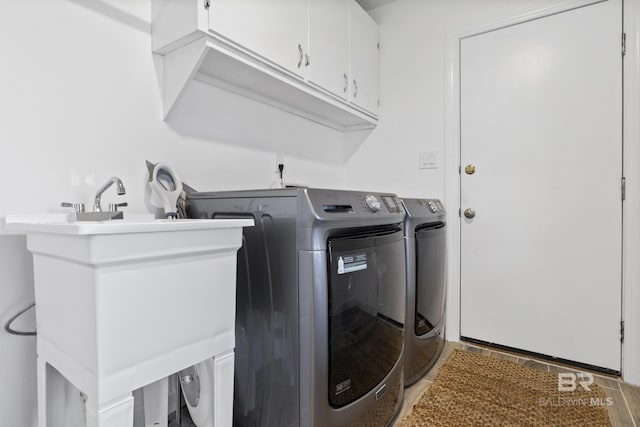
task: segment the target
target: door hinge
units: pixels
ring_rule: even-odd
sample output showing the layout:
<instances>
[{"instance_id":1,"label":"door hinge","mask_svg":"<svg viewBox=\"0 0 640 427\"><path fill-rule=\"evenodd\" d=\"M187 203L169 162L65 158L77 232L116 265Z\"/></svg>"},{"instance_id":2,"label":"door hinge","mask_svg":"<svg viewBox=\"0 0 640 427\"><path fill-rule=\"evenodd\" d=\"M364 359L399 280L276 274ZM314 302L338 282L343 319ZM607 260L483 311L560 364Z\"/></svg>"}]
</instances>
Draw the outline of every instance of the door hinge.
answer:
<instances>
[{"instance_id":1,"label":"door hinge","mask_svg":"<svg viewBox=\"0 0 640 427\"><path fill-rule=\"evenodd\" d=\"M624 325L624 320L621 320L620 325L620 340L623 344L624 340L624 334L625 330Z\"/></svg>"},{"instance_id":2,"label":"door hinge","mask_svg":"<svg viewBox=\"0 0 640 427\"><path fill-rule=\"evenodd\" d=\"M204 0L204 7L205 9L209 9L210 5L210 0Z\"/></svg>"},{"instance_id":3,"label":"door hinge","mask_svg":"<svg viewBox=\"0 0 640 427\"><path fill-rule=\"evenodd\" d=\"M458 216L461 217L461 208L459 208L458 212Z\"/></svg>"},{"instance_id":4,"label":"door hinge","mask_svg":"<svg viewBox=\"0 0 640 427\"><path fill-rule=\"evenodd\" d=\"M623 202L626 198L626 179L627 178L623 177L621 179L621 199Z\"/></svg>"},{"instance_id":5,"label":"door hinge","mask_svg":"<svg viewBox=\"0 0 640 427\"><path fill-rule=\"evenodd\" d=\"M461 165L459 165L458 170L459 175L461 175Z\"/></svg>"},{"instance_id":6,"label":"door hinge","mask_svg":"<svg viewBox=\"0 0 640 427\"><path fill-rule=\"evenodd\" d=\"M626 53L626 33L623 32L621 35L621 53L623 57Z\"/></svg>"}]
</instances>

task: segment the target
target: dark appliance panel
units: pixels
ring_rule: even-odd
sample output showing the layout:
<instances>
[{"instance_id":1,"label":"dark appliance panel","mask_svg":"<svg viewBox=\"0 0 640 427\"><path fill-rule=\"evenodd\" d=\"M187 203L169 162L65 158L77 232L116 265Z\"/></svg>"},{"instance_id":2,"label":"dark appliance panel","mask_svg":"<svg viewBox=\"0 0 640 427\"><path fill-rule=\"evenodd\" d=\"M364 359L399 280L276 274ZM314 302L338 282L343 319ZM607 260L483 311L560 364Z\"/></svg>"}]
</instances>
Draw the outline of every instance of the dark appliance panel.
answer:
<instances>
[{"instance_id":1,"label":"dark appliance panel","mask_svg":"<svg viewBox=\"0 0 640 427\"><path fill-rule=\"evenodd\" d=\"M403 236L400 229L378 233L332 238L328 242L329 258L329 402L332 407L339 408L358 399L378 386L396 364L402 350L405 301L403 289L405 281Z\"/></svg>"}]
</instances>

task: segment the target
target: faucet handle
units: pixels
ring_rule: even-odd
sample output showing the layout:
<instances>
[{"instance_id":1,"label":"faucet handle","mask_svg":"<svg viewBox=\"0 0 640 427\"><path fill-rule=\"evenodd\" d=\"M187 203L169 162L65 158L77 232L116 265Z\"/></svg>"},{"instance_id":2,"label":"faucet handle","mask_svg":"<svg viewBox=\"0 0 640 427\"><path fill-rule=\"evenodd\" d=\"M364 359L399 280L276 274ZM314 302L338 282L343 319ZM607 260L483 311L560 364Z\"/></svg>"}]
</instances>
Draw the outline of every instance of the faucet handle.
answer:
<instances>
[{"instance_id":1,"label":"faucet handle","mask_svg":"<svg viewBox=\"0 0 640 427\"><path fill-rule=\"evenodd\" d=\"M73 208L76 213L81 213L85 212L85 207L84 203L75 203L65 202L61 202L61 207L69 207Z\"/></svg>"},{"instance_id":2,"label":"faucet handle","mask_svg":"<svg viewBox=\"0 0 640 427\"><path fill-rule=\"evenodd\" d=\"M109 211L112 212L117 212L119 207L124 207L128 206L128 204L127 202L124 202L120 203L109 203Z\"/></svg>"}]
</instances>

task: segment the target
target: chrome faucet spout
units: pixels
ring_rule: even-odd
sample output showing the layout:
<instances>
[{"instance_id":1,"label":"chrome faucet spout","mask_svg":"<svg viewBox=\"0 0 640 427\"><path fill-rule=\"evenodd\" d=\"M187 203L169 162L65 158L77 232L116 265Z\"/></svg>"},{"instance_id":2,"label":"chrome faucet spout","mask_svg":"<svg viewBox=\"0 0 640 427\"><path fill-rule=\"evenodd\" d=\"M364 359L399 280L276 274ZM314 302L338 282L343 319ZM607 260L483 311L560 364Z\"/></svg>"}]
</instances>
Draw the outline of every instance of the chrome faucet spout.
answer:
<instances>
[{"instance_id":1,"label":"chrome faucet spout","mask_svg":"<svg viewBox=\"0 0 640 427\"><path fill-rule=\"evenodd\" d=\"M101 203L101 197L104 192L115 183L116 185L116 191L118 195L124 195L126 191L121 179L115 176L105 182L96 192L94 202L94 206L93 208L94 212L102 212Z\"/></svg>"}]
</instances>

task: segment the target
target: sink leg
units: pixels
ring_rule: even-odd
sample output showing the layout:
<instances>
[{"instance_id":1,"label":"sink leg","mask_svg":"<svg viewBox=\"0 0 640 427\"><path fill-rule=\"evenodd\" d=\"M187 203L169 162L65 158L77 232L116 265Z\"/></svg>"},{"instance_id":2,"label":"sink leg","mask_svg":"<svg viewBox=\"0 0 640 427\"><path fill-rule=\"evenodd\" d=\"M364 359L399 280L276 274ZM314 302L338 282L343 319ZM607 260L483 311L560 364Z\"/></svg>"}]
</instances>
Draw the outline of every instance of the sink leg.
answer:
<instances>
[{"instance_id":1,"label":"sink leg","mask_svg":"<svg viewBox=\"0 0 640 427\"><path fill-rule=\"evenodd\" d=\"M231 427L233 422L233 401L234 379L234 351L218 356L214 358L214 412L214 427Z\"/></svg>"},{"instance_id":2,"label":"sink leg","mask_svg":"<svg viewBox=\"0 0 640 427\"><path fill-rule=\"evenodd\" d=\"M133 427L134 398L130 392L118 398L102 404L97 404L89 395L86 404L87 427Z\"/></svg>"},{"instance_id":3,"label":"sink leg","mask_svg":"<svg viewBox=\"0 0 640 427\"><path fill-rule=\"evenodd\" d=\"M38 418L38 427L45 427L48 425L47 421L47 365L46 360L38 356L37 359L37 396Z\"/></svg>"}]
</instances>

